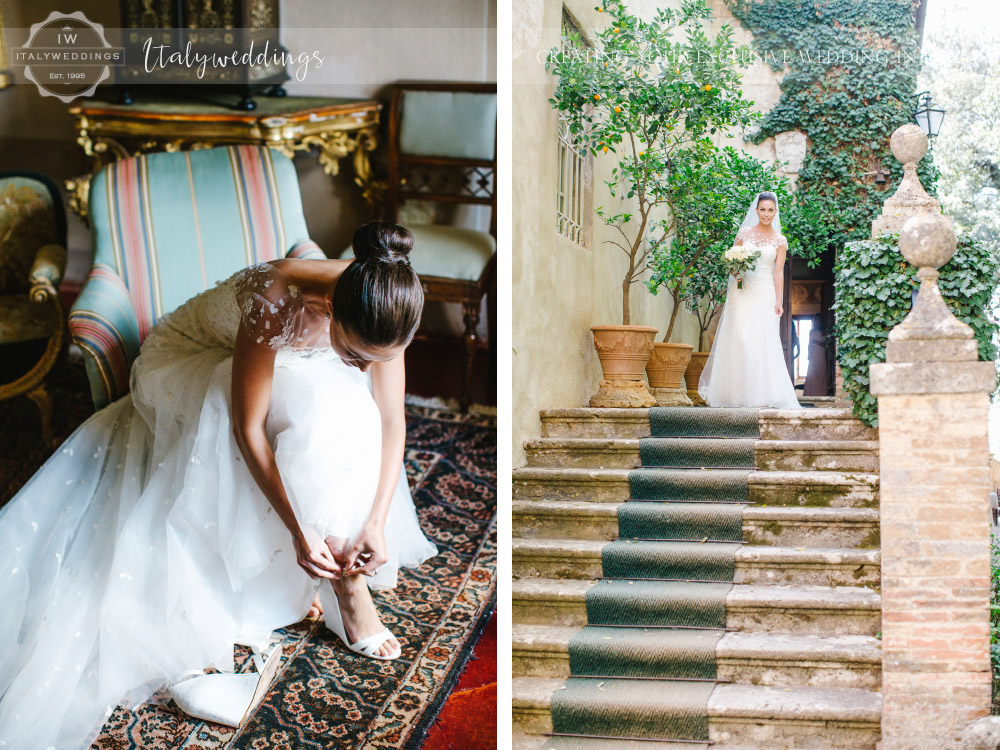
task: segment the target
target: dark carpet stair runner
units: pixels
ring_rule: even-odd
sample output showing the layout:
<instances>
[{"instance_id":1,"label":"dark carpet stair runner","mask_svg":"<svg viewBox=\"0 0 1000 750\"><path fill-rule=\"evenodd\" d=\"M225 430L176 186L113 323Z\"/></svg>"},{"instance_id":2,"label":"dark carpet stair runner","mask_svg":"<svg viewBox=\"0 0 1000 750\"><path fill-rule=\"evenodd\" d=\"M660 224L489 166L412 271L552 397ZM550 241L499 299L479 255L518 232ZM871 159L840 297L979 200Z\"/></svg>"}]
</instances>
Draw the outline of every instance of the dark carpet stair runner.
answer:
<instances>
[{"instance_id":1,"label":"dark carpet stair runner","mask_svg":"<svg viewBox=\"0 0 1000 750\"><path fill-rule=\"evenodd\" d=\"M588 590L586 601L588 623L569 643L570 678L551 698L553 735L545 747L555 749L649 747L653 739L678 748L704 748L709 739L707 703L718 678L714 651L727 626L725 601L734 577L735 554L742 541L742 511L748 501L747 476L754 466L753 442L760 436L756 409L658 408L650 410L651 437L640 440L641 467L630 472L631 499L618 508L619 538L602 548L603 578Z\"/></svg>"}]
</instances>

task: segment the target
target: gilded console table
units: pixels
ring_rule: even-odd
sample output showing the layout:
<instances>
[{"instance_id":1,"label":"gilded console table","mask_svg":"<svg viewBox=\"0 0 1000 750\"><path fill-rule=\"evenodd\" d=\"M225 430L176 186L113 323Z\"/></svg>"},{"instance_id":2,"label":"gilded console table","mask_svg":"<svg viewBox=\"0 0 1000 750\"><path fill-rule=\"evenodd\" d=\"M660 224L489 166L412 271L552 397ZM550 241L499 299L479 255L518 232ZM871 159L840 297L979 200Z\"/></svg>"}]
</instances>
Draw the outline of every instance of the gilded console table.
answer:
<instances>
[{"instance_id":1,"label":"gilded console table","mask_svg":"<svg viewBox=\"0 0 1000 750\"><path fill-rule=\"evenodd\" d=\"M97 95L74 104L69 109L79 133L77 142L94 161L94 172L110 162L146 152L190 150L230 144L259 144L277 148L291 158L296 151L318 150L318 159L326 174L334 176L339 173L341 159L352 156L355 180L369 204L374 206L376 187L372 178L369 155L377 146L380 103L372 100L341 99L291 96L277 97L261 96L257 98L258 108L250 112L234 111L221 96L196 91L186 98L164 94L137 98L133 104L123 105L114 100L115 93L98 90ZM90 175L66 181L70 208L85 221Z\"/></svg>"}]
</instances>

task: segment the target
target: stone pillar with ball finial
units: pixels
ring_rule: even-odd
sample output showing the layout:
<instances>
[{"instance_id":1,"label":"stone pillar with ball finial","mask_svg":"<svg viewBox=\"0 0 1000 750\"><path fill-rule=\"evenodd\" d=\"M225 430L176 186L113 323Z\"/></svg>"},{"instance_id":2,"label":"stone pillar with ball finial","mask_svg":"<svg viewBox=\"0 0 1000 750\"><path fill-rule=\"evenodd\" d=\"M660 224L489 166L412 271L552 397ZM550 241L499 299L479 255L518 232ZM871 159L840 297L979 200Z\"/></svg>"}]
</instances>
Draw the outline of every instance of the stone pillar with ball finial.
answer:
<instances>
[{"instance_id":1,"label":"stone pillar with ball finial","mask_svg":"<svg viewBox=\"0 0 1000 750\"><path fill-rule=\"evenodd\" d=\"M890 137L890 148L894 156L903 165L904 175L894 194L884 202L882 212L872 223L872 239L887 233L899 232L905 221L911 217L923 213L930 212L940 214L940 202L928 194L921 184L916 173L917 164L928 151L928 138L918 125L909 123L896 129ZM836 368L835 405L846 406L850 403L843 392L841 368L838 363Z\"/></svg>"},{"instance_id":2,"label":"stone pillar with ball finial","mask_svg":"<svg viewBox=\"0 0 1000 750\"><path fill-rule=\"evenodd\" d=\"M949 310L938 287L939 268L950 260L957 244L952 221L935 210L907 218L900 229L900 251L916 267L921 286L910 314L890 332L884 363L870 365L870 391L878 400L879 416L883 704L881 750L958 750L972 747L966 735L972 721L989 715L991 708L989 462L987 431L990 396L996 381L994 363L978 361L978 348L972 329ZM920 200L918 191L910 184L905 195L874 224L889 227ZM924 151L908 142L893 153L911 156ZM912 158L905 166L915 182Z\"/></svg>"}]
</instances>

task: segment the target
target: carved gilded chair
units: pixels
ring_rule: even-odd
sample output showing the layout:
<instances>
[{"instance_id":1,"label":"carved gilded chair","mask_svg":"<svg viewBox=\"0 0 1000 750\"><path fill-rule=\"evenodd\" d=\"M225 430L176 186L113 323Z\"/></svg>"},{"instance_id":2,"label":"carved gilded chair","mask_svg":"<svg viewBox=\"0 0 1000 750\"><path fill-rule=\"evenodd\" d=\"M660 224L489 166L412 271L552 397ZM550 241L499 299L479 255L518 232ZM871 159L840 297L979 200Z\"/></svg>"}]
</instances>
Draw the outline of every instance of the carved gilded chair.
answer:
<instances>
[{"instance_id":1,"label":"carved gilded chair","mask_svg":"<svg viewBox=\"0 0 1000 750\"><path fill-rule=\"evenodd\" d=\"M44 382L65 347L65 319L57 288L62 279L66 263L66 218L60 193L53 182L44 175L28 171L0 171L0 345L4 350L5 367L12 367L13 379L0 385L0 400L26 395L36 403L41 413L42 435L47 444L52 445L51 401ZM25 356L30 356L27 362L16 361Z\"/></svg>"},{"instance_id":2,"label":"carved gilded chair","mask_svg":"<svg viewBox=\"0 0 1000 750\"><path fill-rule=\"evenodd\" d=\"M295 169L290 159L276 150L256 145L240 145L181 152L143 154L104 166L92 179L88 206L94 251L93 263L82 290L69 315L70 334L83 351L95 407L101 408L129 391L129 370L144 339L159 317L248 264L288 257L327 257L308 236Z\"/></svg>"},{"instance_id":3,"label":"carved gilded chair","mask_svg":"<svg viewBox=\"0 0 1000 750\"><path fill-rule=\"evenodd\" d=\"M479 344L477 332L483 297L496 289L496 173L497 92L496 83L420 82L400 82L393 87L388 124L388 166L385 219L398 222L402 203L415 201L450 206L467 205L488 207L489 215L488 231L441 223L419 224L405 223L415 236L411 262L421 279L426 299L461 304L463 312L465 355L461 404L463 412L471 402L473 359ZM495 313L490 305L490 345L495 348Z\"/></svg>"}]
</instances>

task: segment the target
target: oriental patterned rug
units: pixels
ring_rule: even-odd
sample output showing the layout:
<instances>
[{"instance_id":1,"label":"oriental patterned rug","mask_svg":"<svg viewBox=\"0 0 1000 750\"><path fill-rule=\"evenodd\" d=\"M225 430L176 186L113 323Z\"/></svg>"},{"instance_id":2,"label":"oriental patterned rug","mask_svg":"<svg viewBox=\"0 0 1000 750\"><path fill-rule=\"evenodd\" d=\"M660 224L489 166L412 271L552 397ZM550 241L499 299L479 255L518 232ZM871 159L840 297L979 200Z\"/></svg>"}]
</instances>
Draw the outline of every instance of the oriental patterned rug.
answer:
<instances>
[{"instance_id":1,"label":"oriental patterned rug","mask_svg":"<svg viewBox=\"0 0 1000 750\"><path fill-rule=\"evenodd\" d=\"M397 588L375 596L382 620L403 644L403 655L395 661L379 661L353 654L320 622L307 620L275 633L282 645L282 664L269 693L247 724L239 731L183 715L163 689L133 712L120 706L107 721L92 750L262 750L419 748L494 608L496 597L496 434L495 417L408 406L406 470L423 532L436 544L440 552L417 569L401 569ZM37 414L30 400L0 401L0 504L5 503L50 454L38 438ZM86 378L72 359L53 381L56 435L62 440L89 414ZM241 650L235 656L238 669L247 669L249 653Z\"/></svg>"}]
</instances>

